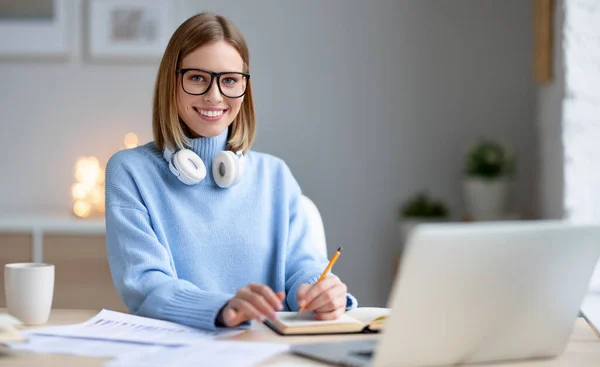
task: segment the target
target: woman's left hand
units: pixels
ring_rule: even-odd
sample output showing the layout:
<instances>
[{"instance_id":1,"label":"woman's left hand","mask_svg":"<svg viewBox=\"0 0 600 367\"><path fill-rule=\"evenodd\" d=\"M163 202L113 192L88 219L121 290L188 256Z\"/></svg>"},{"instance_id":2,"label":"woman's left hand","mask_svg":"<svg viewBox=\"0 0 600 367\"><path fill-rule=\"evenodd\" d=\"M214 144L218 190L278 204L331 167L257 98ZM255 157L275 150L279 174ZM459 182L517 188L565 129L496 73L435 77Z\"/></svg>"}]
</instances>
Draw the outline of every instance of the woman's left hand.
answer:
<instances>
[{"instance_id":1,"label":"woman's left hand","mask_svg":"<svg viewBox=\"0 0 600 367\"><path fill-rule=\"evenodd\" d=\"M340 317L346 311L347 295L347 286L336 276L332 275L327 277L323 280L314 284L304 284L300 285L297 295L297 299L299 307L304 307L303 311L313 311L316 315L317 319L322 320L334 320Z\"/></svg>"}]
</instances>

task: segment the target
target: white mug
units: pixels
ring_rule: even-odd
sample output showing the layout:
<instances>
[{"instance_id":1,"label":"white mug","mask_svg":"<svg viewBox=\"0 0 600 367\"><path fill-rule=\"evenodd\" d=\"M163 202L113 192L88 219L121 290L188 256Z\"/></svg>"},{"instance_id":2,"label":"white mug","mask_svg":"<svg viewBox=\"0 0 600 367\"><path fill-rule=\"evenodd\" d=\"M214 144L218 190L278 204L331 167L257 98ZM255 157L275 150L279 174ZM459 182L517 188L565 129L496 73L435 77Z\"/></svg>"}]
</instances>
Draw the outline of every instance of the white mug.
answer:
<instances>
[{"instance_id":1,"label":"white mug","mask_svg":"<svg viewBox=\"0 0 600 367\"><path fill-rule=\"evenodd\" d=\"M50 314L52 304L54 289L55 268L54 265L42 263L16 263L5 265L5 292L8 312L12 315L21 320L25 325L40 325L47 322Z\"/></svg>"}]
</instances>

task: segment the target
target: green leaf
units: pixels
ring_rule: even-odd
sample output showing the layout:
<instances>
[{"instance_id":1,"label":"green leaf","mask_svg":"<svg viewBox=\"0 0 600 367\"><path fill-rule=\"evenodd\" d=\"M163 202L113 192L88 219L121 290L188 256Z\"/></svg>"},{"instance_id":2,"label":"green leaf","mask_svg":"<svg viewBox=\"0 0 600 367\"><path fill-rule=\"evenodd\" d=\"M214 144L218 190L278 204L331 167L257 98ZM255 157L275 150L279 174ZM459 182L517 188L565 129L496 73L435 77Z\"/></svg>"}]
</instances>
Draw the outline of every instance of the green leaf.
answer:
<instances>
[{"instance_id":1,"label":"green leaf","mask_svg":"<svg viewBox=\"0 0 600 367\"><path fill-rule=\"evenodd\" d=\"M446 205L440 201L429 197L428 193L422 192L423 193L418 193L408 200L401 208L400 213L401 217L418 218L447 218L449 215L449 211Z\"/></svg>"},{"instance_id":2,"label":"green leaf","mask_svg":"<svg viewBox=\"0 0 600 367\"><path fill-rule=\"evenodd\" d=\"M466 175L470 177L476 177L489 179L493 179L512 176L515 172L516 160L508 154L507 150L499 143L489 140L483 139L469 151L466 162L465 171Z\"/></svg>"}]
</instances>

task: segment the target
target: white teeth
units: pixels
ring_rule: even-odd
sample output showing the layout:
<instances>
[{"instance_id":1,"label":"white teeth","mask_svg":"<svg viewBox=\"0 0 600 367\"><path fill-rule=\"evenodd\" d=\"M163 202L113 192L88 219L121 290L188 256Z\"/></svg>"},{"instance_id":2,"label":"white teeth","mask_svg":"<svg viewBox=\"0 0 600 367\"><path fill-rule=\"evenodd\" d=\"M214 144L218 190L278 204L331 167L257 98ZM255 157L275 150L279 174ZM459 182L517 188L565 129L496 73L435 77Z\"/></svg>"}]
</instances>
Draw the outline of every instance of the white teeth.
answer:
<instances>
[{"instance_id":1,"label":"white teeth","mask_svg":"<svg viewBox=\"0 0 600 367\"><path fill-rule=\"evenodd\" d=\"M202 115L209 117L217 117L222 115L223 114L223 110L215 111L213 110L209 111L203 110L199 110Z\"/></svg>"}]
</instances>

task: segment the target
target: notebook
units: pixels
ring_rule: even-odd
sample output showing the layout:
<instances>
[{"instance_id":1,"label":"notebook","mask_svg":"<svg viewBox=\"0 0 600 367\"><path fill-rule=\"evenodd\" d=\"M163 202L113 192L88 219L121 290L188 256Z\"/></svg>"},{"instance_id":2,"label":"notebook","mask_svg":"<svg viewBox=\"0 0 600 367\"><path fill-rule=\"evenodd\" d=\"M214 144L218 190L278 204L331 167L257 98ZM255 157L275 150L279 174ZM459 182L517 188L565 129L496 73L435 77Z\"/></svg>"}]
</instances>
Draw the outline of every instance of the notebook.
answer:
<instances>
[{"instance_id":1,"label":"notebook","mask_svg":"<svg viewBox=\"0 0 600 367\"><path fill-rule=\"evenodd\" d=\"M386 319L390 312L390 308L361 307L346 312L338 320L317 320L313 312L278 312L276 320L266 320L265 324L276 332L281 335L304 335L327 334L364 333L373 333L378 332L383 329Z\"/></svg>"}]
</instances>

